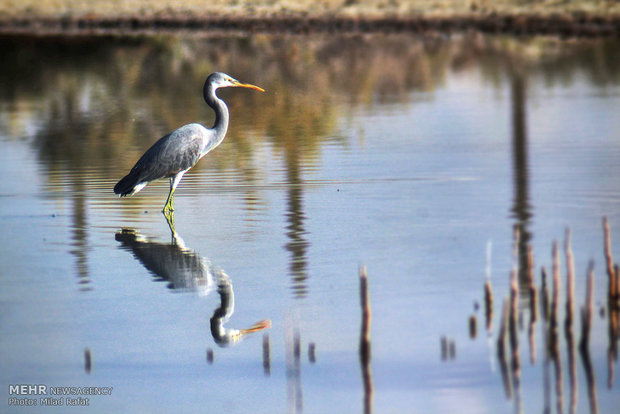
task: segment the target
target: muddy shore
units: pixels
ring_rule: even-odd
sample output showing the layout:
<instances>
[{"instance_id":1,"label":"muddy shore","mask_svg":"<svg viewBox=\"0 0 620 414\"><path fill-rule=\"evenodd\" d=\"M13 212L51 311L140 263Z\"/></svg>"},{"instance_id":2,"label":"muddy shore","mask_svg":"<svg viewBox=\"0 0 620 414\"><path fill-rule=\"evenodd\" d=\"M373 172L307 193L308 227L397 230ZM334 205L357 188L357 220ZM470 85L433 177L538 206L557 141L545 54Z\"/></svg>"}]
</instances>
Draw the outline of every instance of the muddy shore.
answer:
<instances>
[{"instance_id":1,"label":"muddy shore","mask_svg":"<svg viewBox=\"0 0 620 414\"><path fill-rule=\"evenodd\" d=\"M297 16L225 16L203 17L158 16L90 17L28 17L0 18L0 33L9 34L73 34L77 35L116 34L136 34L152 32L175 32L180 31L203 32L272 33L289 33L298 34L319 32L360 33L396 33L403 32L422 33L432 31L448 33L471 31L486 33L525 35L544 34L570 37L595 36L620 36L620 16L606 16L577 13L569 15L554 14L550 15L504 15L500 14L428 17L424 16L382 16L376 17L352 16L315 16L311 17Z\"/></svg>"},{"instance_id":2,"label":"muddy shore","mask_svg":"<svg viewBox=\"0 0 620 414\"><path fill-rule=\"evenodd\" d=\"M476 31L484 33L557 35L571 37L620 35L620 3L615 0L576 0L569 2L555 2L536 0L325 0L318 1L300 0L182 0L125 0L118 2L100 0L0 0L0 33L41 35L50 34L72 35L131 34L162 32L295 33L333 32L344 33L404 32L419 33L433 31L445 33Z\"/></svg>"}]
</instances>

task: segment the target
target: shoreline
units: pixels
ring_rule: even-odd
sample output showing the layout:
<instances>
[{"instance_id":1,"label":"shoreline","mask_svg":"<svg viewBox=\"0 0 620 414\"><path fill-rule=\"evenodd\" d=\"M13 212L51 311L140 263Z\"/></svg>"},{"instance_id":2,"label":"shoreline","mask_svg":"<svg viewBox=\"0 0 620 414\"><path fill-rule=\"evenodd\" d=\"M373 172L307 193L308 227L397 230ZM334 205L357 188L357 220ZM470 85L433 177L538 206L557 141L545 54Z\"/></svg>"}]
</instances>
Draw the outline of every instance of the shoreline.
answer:
<instances>
[{"instance_id":1,"label":"shoreline","mask_svg":"<svg viewBox=\"0 0 620 414\"><path fill-rule=\"evenodd\" d=\"M447 34L473 31L488 34L529 35L555 35L565 37L610 37L620 36L620 15L579 12L542 14L538 13L494 13L460 14L434 16L422 15L320 15L284 14L263 16L251 15L235 15L185 16L173 13L158 15L95 16L15 16L0 18L0 35L137 35L161 32L268 34L349 33L353 34L376 33L418 33L439 32Z\"/></svg>"}]
</instances>

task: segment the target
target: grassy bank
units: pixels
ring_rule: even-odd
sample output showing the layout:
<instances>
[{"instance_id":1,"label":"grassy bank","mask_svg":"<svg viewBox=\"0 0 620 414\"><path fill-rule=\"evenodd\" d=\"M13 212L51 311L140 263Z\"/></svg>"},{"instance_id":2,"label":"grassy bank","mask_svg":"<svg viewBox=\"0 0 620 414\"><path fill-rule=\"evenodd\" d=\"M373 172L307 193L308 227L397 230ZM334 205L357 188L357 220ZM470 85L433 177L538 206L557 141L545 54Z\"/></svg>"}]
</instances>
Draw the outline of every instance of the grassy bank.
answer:
<instances>
[{"instance_id":1,"label":"grassy bank","mask_svg":"<svg viewBox=\"0 0 620 414\"><path fill-rule=\"evenodd\" d=\"M0 31L29 31L158 30L168 29L277 31L350 30L374 31L383 30L456 30L473 29L495 32L549 32L561 34L620 34L620 2L613 0L372 0L264 0L258 1L238 0L0 0Z\"/></svg>"},{"instance_id":2,"label":"grassy bank","mask_svg":"<svg viewBox=\"0 0 620 414\"><path fill-rule=\"evenodd\" d=\"M555 14L569 15L577 13L586 14L607 15L620 13L620 2L611 0L431 0L322 0L318 1L304 0L262 0L256 1L240 0L50 0L0 0L0 14L11 17L76 17L97 17L114 18L130 16L154 17L169 16L188 17L231 16L246 17L257 16L264 17L297 16L379 17L438 16L468 16L484 14L536 14L540 16Z\"/></svg>"}]
</instances>

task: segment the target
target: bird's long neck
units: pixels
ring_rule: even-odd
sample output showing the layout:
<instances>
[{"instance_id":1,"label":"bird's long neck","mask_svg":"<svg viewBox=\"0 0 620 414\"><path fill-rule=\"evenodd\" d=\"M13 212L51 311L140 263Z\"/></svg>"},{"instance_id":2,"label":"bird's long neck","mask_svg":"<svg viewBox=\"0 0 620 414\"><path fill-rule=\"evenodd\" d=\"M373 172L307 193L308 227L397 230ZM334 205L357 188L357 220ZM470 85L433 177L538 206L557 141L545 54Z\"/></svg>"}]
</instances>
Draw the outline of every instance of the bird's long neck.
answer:
<instances>
[{"instance_id":1,"label":"bird's long neck","mask_svg":"<svg viewBox=\"0 0 620 414\"><path fill-rule=\"evenodd\" d=\"M217 97L215 89L209 85L205 85L204 92L204 98L206 102L215 112L215 121L212 129L215 133L216 141L212 143L213 147L219 145L225 137L229 123L229 111L224 101Z\"/></svg>"}]
</instances>

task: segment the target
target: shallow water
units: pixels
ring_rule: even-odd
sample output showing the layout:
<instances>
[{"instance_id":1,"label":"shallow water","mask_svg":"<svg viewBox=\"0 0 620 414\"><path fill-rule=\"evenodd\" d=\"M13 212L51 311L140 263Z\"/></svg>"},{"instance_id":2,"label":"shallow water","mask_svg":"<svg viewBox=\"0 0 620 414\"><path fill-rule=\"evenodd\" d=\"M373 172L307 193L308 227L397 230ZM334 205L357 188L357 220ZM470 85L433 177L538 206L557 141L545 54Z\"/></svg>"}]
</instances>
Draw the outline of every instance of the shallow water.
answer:
<instances>
[{"instance_id":1,"label":"shallow water","mask_svg":"<svg viewBox=\"0 0 620 414\"><path fill-rule=\"evenodd\" d=\"M620 65L619 44L609 40L568 41L471 36L419 38L402 36L295 37L3 38L0 101L0 184L2 244L0 251L1 396L2 412L66 412L66 407L39 407L51 387L111 387L110 394L89 396L89 412L447 412L480 413L517 412L612 412L620 403L617 363L609 364L610 337L602 222L606 215L612 228L612 252L620 255ZM213 116L199 94L206 75L216 69L267 89L263 94L249 90L221 90L232 114L228 138L184 177L175 195L175 238L161 212L168 189L167 181L153 183L131 199L116 199L111 189L155 139L183 124L198 121L211 124ZM560 242L559 360L545 349L547 321L540 317L534 327L534 348L528 343L529 295L524 277L525 253L513 254L513 227L519 228L521 253L530 244L534 253L536 286L541 286L540 266L551 273L553 240ZM580 339L579 308L585 303L587 262L595 260L594 316L588 354L593 370L565 337L566 270L563 245L567 226L571 231L576 273L574 343ZM519 305L524 326L519 332L519 369L505 388L497 346L502 302L509 292L512 265L521 265ZM370 369L359 363L361 317L358 266L367 266L372 313ZM230 344L212 331L211 324L228 319L224 327L240 329L269 318L271 327ZM486 335L483 290L488 266L495 299L491 331ZM15 395L9 384L42 384L48 388L46 395ZM36 409L8 405L9 398L36 398ZM454 341L456 355L442 359L441 337ZM469 338L468 318L476 316L477 337Z\"/></svg>"}]
</instances>

